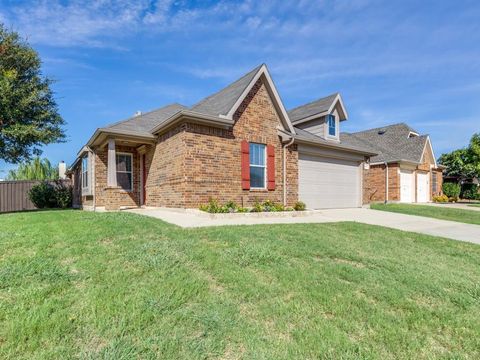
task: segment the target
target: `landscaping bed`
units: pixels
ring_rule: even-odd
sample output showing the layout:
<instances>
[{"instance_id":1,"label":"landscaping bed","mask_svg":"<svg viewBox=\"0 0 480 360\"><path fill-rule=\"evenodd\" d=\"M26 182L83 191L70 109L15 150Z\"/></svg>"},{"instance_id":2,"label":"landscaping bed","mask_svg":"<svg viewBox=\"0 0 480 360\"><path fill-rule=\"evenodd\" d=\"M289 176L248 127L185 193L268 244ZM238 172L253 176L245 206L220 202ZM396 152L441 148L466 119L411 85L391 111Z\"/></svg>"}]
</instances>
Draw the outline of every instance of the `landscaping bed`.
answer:
<instances>
[{"instance_id":1,"label":"landscaping bed","mask_svg":"<svg viewBox=\"0 0 480 360\"><path fill-rule=\"evenodd\" d=\"M273 213L296 212L302 212L306 210L306 204L298 200L292 207L285 206L279 203L273 202L269 200L262 202L256 201L252 207L243 207L232 201L227 202L224 204L220 204L218 200L214 199L210 199L208 203L201 206L199 209L204 212L212 214L222 214L243 213L241 214L250 213Z\"/></svg>"}]
</instances>

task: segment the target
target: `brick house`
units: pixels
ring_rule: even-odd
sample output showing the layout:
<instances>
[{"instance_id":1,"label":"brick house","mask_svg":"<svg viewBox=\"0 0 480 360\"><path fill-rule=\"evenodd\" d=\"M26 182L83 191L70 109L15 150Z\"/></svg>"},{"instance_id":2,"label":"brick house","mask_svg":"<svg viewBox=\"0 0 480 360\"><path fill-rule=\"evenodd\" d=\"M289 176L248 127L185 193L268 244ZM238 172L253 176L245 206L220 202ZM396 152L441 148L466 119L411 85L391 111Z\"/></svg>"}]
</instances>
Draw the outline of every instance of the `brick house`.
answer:
<instances>
[{"instance_id":1,"label":"brick house","mask_svg":"<svg viewBox=\"0 0 480 360\"><path fill-rule=\"evenodd\" d=\"M363 203L378 202L403 202L407 203L418 202L430 202L433 196L442 194L442 172L444 167L437 164L429 136L420 134L404 123L400 123L384 127L367 130L351 134L342 134L346 137L349 137L351 142L365 146L377 153L364 168Z\"/></svg>"},{"instance_id":2,"label":"brick house","mask_svg":"<svg viewBox=\"0 0 480 360\"><path fill-rule=\"evenodd\" d=\"M377 154L369 145L353 136L341 136L340 125L349 118L340 95L335 94L287 111L264 63L218 92L189 107L178 104L173 104L97 129L79 153L69 172L74 188L74 206L86 209L104 208L108 210L139 206L195 208L213 198L223 202L231 200L248 207L258 201L270 200L290 206L302 199L310 208L351 207L361 206L365 198L363 194L364 178L369 175L363 170L371 157Z\"/></svg>"}]
</instances>

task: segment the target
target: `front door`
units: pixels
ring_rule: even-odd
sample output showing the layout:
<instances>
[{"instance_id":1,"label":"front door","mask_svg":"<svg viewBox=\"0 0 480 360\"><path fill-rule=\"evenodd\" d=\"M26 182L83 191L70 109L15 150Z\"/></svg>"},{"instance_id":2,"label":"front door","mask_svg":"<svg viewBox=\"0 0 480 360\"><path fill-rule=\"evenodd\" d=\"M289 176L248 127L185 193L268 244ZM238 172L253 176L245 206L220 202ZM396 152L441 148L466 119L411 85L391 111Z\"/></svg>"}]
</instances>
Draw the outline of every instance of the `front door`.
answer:
<instances>
[{"instance_id":1,"label":"front door","mask_svg":"<svg viewBox=\"0 0 480 360\"><path fill-rule=\"evenodd\" d=\"M428 189L429 189L428 173L417 173L417 202L428 202L429 200L429 193Z\"/></svg>"}]
</instances>

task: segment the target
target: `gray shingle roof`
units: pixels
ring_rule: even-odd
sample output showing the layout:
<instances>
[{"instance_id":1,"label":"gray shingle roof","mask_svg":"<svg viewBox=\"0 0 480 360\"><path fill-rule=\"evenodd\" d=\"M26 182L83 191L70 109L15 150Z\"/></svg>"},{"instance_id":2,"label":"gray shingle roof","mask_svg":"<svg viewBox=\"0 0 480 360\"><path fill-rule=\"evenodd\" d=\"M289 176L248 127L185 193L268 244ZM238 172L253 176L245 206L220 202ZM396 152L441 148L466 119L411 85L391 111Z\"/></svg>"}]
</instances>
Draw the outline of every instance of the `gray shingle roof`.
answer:
<instances>
[{"instance_id":1,"label":"gray shingle roof","mask_svg":"<svg viewBox=\"0 0 480 360\"><path fill-rule=\"evenodd\" d=\"M152 111L145 113L141 115L132 117L128 119L111 124L103 128L114 130L129 131L141 133L149 133L152 129L160 124L169 118L176 113L182 110L187 109L187 107L180 104L174 103Z\"/></svg>"},{"instance_id":2,"label":"gray shingle roof","mask_svg":"<svg viewBox=\"0 0 480 360\"><path fill-rule=\"evenodd\" d=\"M288 112L289 117L293 124L300 120L311 116L317 114L327 111L330 108L338 93L335 93L323 98L314 101L300 106L290 110Z\"/></svg>"},{"instance_id":3,"label":"gray shingle roof","mask_svg":"<svg viewBox=\"0 0 480 360\"><path fill-rule=\"evenodd\" d=\"M295 138L300 140L304 140L316 143L320 145L325 145L331 147L335 147L341 149L347 150L351 150L362 153L367 154L375 154L377 153L374 149L363 143L349 136L343 137L340 140L340 142L336 142L322 138L305 130L295 127L295 131L296 133Z\"/></svg>"},{"instance_id":4,"label":"gray shingle roof","mask_svg":"<svg viewBox=\"0 0 480 360\"><path fill-rule=\"evenodd\" d=\"M201 113L215 116L226 115L236 102L260 69L263 64L262 64L243 76L239 79L216 93L207 97L191 107L191 110Z\"/></svg>"},{"instance_id":5,"label":"gray shingle roof","mask_svg":"<svg viewBox=\"0 0 480 360\"><path fill-rule=\"evenodd\" d=\"M371 129L350 134L346 133L341 134L341 139L350 136L351 140L363 143L372 148L378 155L371 157L371 163L384 162L394 162L404 160L419 163L421 162L424 148L428 137L427 135L408 137L409 132L417 132L404 123L401 123L393 125Z\"/></svg>"}]
</instances>

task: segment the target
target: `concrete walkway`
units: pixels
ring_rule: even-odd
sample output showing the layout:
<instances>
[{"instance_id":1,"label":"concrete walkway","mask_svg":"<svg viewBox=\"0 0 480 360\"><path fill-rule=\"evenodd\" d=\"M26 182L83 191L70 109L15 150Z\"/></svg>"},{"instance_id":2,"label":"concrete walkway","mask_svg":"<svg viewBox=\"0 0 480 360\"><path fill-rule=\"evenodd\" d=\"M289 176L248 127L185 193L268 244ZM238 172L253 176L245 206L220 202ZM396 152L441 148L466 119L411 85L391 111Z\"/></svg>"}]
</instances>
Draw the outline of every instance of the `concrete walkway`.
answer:
<instances>
[{"instance_id":1,"label":"concrete walkway","mask_svg":"<svg viewBox=\"0 0 480 360\"><path fill-rule=\"evenodd\" d=\"M191 212L179 209L154 208L156 209L133 209L125 211L152 217L183 227L197 227L231 225L276 224L309 223L320 223L344 221L351 221L387 227L457 240L480 244L480 225L467 224L456 222L403 214L368 209L364 208L319 210L311 212L307 216L289 217L257 217L211 218L206 214L200 214L194 211Z\"/></svg>"}]
</instances>

